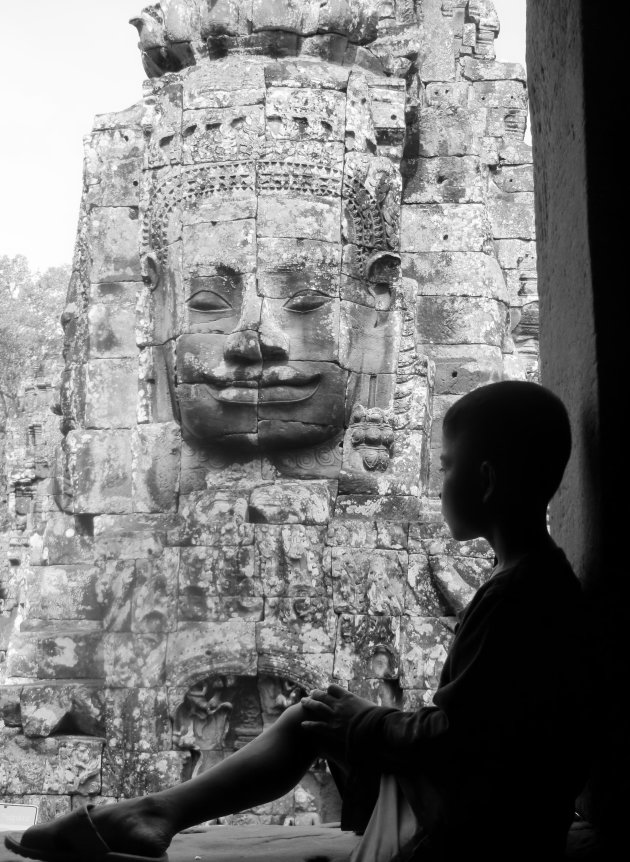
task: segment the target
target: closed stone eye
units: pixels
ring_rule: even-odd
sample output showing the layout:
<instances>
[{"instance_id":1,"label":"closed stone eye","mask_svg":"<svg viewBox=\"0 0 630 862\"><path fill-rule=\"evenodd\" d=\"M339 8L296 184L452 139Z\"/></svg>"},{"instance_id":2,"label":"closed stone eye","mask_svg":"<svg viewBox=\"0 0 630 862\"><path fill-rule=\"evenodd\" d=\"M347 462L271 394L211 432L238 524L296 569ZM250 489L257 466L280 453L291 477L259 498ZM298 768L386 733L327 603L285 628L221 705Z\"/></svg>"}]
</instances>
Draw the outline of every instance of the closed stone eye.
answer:
<instances>
[{"instance_id":1,"label":"closed stone eye","mask_svg":"<svg viewBox=\"0 0 630 862\"><path fill-rule=\"evenodd\" d=\"M212 312L227 311L232 309L232 305L223 297L211 290L203 289L190 296L187 302L189 308L199 312Z\"/></svg>"},{"instance_id":2,"label":"closed stone eye","mask_svg":"<svg viewBox=\"0 0 630 862\"><path fill-rule=\"evenodd\" d=\"M290 297L284 304L284 308L290 311L298 313L306 313L318 309L330 300L330 297L318 291L308 291L304 290L297 293Z\"/></svg>"}]
</instances>

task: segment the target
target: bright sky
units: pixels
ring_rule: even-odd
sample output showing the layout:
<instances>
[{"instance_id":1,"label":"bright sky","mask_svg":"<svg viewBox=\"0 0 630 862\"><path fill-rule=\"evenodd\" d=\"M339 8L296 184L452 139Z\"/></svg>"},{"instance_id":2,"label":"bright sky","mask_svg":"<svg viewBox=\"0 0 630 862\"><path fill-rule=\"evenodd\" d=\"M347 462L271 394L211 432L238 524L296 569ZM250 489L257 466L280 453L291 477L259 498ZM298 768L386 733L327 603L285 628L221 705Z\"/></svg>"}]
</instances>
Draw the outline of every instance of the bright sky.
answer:
<instances>
[{"instance_id":1,"label":"bright sky","mask_svg":"<svg viewBox=\"0 0 630 862\"><path fill-rule=\"evenodd\" d=\"M0 140L0 255L24 254L36 270L70 262L72 258L82 179L82 138L90 132L95 114L121 110L139 101L144 75L137 46L137 32L126 22L148 3L143 0L0 0L3 28L2 110L4 123ZM525 0L494 0L503 27L497 45L498 59L525 63Z\"/></svg>"}]
</instances>

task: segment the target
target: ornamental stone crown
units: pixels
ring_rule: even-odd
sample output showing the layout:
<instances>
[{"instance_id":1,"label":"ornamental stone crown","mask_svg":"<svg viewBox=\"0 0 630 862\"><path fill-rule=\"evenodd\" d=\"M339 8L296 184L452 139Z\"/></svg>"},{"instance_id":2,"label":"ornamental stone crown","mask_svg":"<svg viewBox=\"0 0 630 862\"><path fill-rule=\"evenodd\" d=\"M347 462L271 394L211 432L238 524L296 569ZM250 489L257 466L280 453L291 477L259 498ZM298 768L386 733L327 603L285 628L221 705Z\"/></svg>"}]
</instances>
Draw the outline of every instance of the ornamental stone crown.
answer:
<instances>
[{"instance_id":1,"label":"ornamental stone crown","mask_svg":"<svg viewBox=\"0 0 630 862\"><path fill-rule=\"evenodd\" d=\"M364 45L393 30L417 24L416 0L162 0L157 4L145 7L139 16L129 22L138 29L144 67L148 77L159 77L168 72L176 72L205 58L213 59L232 53L268 54L276 56L288 56L304 53L320 56L325 53L326 59L343 58L348 44Z\"/></svg>"}]
</instances>

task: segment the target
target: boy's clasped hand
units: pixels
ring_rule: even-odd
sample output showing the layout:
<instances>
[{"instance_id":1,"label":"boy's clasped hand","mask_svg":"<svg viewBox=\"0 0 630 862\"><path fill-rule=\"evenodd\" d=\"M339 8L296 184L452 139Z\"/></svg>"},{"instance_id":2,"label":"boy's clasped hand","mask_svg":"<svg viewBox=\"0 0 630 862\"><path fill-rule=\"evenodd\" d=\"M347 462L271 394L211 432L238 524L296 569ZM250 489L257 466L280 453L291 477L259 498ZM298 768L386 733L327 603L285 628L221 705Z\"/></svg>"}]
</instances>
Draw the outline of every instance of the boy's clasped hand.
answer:
<instances>
[{"instance_id":1,"label":"boy's clasped hand","mask_svg":"<svg viewBox=\"0 0 630 862\"><path fill-rule=\"evenodd\" d=\"M338 685L332 684L325 691L318 689L311 691L310 695L301 699L301 703L309 718L301 723L301 727L321 738L333 741L338 741L344 738L351 721L359 714L374 707L373 703L355 695Z\"/></svg>"}]
</instances>

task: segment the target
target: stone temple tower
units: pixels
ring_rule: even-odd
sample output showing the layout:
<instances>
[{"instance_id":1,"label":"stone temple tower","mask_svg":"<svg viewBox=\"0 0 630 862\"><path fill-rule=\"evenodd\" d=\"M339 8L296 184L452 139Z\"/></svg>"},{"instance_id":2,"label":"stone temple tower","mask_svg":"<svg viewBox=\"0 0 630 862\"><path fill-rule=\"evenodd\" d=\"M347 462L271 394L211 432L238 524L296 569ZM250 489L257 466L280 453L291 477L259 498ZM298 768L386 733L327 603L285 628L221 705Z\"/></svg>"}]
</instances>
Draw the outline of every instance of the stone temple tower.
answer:
<instances>
[{"instance_id":1,"label":"stone temple tower","mask_svg":"<svg viewBox=\"0 0 630 862\"><path fill-rule=\"evenodd\" d=\"M308 689L335 680L380 703L411 709L431 701L457 614L489 572L488 547L450 541L438 511L440 419L452 401L475 386L505 377L535 377L537 316L530 148L523 143L527 105L523 69L494 59L499 23L490 0L163 0L134 18L147 77L141 102L124 112L99 116L86 143L84 186L72 280L64 313L65 363L57 403L61 429L50 424L48 390L23 402L10 469L13 529L2 577L0 643L0 793L5 801L36 801L44 817L90 798L114 799L158 789L205 769L251 739ZM318 763L295 794L236 819L266 822L333 817L336 804L325 765Z\"/></svg>"}]
</instances>

